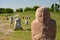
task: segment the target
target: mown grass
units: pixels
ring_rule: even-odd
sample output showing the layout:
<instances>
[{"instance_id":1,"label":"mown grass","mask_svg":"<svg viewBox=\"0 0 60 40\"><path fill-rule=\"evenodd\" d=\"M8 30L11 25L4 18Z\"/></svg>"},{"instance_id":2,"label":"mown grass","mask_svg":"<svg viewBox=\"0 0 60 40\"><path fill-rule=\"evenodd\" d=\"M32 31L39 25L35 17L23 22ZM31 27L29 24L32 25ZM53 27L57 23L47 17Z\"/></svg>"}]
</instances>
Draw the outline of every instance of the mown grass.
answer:
<instances>
[{"instance_id":1,"label":"mown grass","mask_svg":"<svg viewBox=\"0 0 60 40\"><path fill-rule=\"evenodd\" d=\"M35 16L35 12L33 11L29 11L29 12L17 13L13 13L15 14L19 14L19 18L21 19L21 27L25 30L14 31L14 32L7 36L5 36L5 40L32 40L31 33L31 22L34 20ZM57 27L56 32L57 30L56 36L56 40L60 40L60 14L56 12L55 13L53 12L49 13L51 14L51 18L55 20L56 22ZM27 21L29 21L27 26L26 24L25 26L24 21L26 20L21 18L26 16L29 16L31 18ZM13 24L10 26L8 27L12 27L10 28L14 30L14 25ZM3 23L5 21L4 19ZM10 15L10 14L9 13L9 15ZM3 16L3 15L2 14L2 16ZM13 15L12 14L12 16L13 16ZM27 29L28 29L28 30L27 31Z\"/></svg>"}]
</instances>

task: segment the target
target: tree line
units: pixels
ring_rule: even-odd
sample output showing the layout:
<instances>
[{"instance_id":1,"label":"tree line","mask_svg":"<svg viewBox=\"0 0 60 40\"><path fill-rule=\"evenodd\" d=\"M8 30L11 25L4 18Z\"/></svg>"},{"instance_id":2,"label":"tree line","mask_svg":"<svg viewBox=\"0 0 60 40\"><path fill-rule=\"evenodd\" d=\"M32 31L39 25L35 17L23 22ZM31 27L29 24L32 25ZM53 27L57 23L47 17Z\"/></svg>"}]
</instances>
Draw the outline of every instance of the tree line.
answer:
<instances>
[{"instance_id":1,"label":"tree line","mask_svg":"<svg viewBox=\"0 0 60 40\"><path fill-rule=\"evenodd\" d=\"M34 6L33 8L29 7L24 8L26 9L20 8L16 9L15 12L19 12L30 11L37 11L35 10L41 6ZM48 7L49 10L53 12L55 9L56 12L60 11L59 8L60 8L60 4L59 6L56 2L54 5L53 3L49 9ZM14 13L14 10L11 8L0 8L0 13Z\"/></svg>"},{"instance_id":2,"label":"tree line","mask_svg":"<svg viewBox=\"0 0 60 40\"><path fill-rule=\"evenodd\" d=\"M12 8L0 8L0 14L3 13L11 13L18 12L29 11L34 11L40 6L34 6L33 8L29 7L26 7L23 11L23 8L19 8L14 11Z\"/></svg>"},{"instance_id":3,"label":"tree line","mask_svg":"<svg viewBox=\"0 0 60 40\"><path fill-rule=\"evenodd\" d=\"M13 13L15 11L13 9L9 8L0 8L0 13Z\"/></svg>"},{"instance_id":4,"label":"tree line","mask_svg":"<svg viewBox=\"0 0 60 40\"><path fill-rule=\"evenodd\" d=\"M54 4L52 4L51 7L51 11L55 11L58 12L60 7L60 5L56 3Z\"/></svg>"}]
</instances>

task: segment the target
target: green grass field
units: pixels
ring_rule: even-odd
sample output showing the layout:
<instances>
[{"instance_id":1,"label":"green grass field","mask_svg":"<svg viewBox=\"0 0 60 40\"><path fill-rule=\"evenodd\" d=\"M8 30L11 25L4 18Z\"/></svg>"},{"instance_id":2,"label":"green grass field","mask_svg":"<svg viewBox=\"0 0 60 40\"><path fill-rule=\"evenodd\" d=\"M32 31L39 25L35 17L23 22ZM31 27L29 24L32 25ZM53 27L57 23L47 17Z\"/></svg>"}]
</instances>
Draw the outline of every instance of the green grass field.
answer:
<instances>
[{"instance_id":1,"label":"green grass field","mask_svg":"<svg viewBox=\"0 0 60 40\"><path fill-rule=\"evenodd\" d=\"M23 30L15 31L14 30L14 25L12 24L9 26L7 26L11 28L9 29L11 29L15 32L13 32L8 35L3 35L0 31L0 35L4 36L3 37L2 39L0 37L0 40L3 40L3 39L6 40L32 40L31 33L31 22L34 20L35 16L35 12L33 11L34 12L30 11L28 12L18 13L14 13L12 16L15 14L19 14L19 16L17 17L21 18L21 26L24 30L23 32ZM59 26L60 22L60 14L56 12L57 13L51 12L50 15L51 13L51 18L55 20L56 22L57 27L56 30L57 31L56 36L56 40L60 40L60 24ZM25 26L24 21L26 19L22 19L22 17L26 17L24 16L29 16L31 18L27 21L30 21L28 23L30 24L26 25ZM0 23L4 23L7 22L10 23L6 20L1 20ZM0 14L0 18L2 18L6 16L7 15ZM5 28L7 28L6 25ZM7 14L10 15L12 14ZM27 30L28 29L30 30Z\"/></svg>"}]
</instances>

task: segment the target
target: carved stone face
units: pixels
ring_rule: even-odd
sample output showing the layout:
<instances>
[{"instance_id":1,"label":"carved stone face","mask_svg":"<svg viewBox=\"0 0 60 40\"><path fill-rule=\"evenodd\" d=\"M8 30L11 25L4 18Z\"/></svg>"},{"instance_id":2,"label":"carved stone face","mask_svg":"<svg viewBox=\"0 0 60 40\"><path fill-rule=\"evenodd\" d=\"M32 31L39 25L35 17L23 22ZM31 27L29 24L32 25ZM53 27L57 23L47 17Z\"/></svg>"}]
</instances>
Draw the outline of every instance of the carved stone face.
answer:
<instances>
[{"instance_id":1,"label":"carved stone face","mask_svg":"<svg viewBox=\"0 0 60 40\"><path fill-rule=\"evenodd\" d=\"M37 20L39 20L41 22L46 22L50 20L50 14L48 9L44 7L41 7L37 9L36 12L35 16Z\"/></svg>"}]
</instances>

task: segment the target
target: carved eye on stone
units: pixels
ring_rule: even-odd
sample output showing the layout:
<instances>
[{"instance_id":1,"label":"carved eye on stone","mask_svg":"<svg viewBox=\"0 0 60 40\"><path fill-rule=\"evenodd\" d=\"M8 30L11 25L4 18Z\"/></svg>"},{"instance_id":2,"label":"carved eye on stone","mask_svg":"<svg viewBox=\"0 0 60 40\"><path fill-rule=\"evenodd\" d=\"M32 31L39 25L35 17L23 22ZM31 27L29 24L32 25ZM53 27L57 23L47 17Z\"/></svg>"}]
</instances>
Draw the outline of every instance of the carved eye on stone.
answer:
<instances>
[{"instance_id":1,"label":"carved eye on stone","mask_svg":"<svg viewBox=\"0 0 60 40\"><path fill-rule=\"evenodd\" d=\"M43 17L43 13L44 12L40 13L39 17Z\"/></svg>"}]
</instances>

